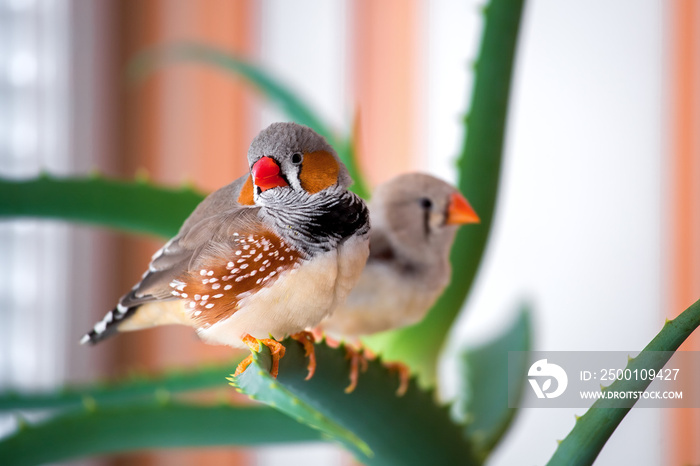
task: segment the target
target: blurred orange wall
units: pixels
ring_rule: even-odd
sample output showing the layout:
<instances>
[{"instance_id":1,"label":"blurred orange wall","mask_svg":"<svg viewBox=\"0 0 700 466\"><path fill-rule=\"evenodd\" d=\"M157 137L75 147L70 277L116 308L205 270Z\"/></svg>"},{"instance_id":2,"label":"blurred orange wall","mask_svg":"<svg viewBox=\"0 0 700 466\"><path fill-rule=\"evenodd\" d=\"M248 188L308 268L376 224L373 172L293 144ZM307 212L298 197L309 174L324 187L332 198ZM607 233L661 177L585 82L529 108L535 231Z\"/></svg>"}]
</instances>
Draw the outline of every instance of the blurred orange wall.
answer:
<instances>
[{"instance_id":1,"label":"blurred orange wall","mask_svg":"<svg viewBox=\"0 0 700 466\"><path fill-rule=\"evenodd\" d=\"M124 175L132 176L139 170L145 170L154 181L175 186L189 181L204 192L210 192L236 179L247 171L246 152L255 129L251 123L252 109L249 90L239 81L224 73L198 65L184 63L160 68L142 83L127 89L123 109ZM209 0L202 2L183 0L150 0L126 2L117 1L122 28L121 36L122 61L125 67L136 53L153 46L185 40L201 42L244 56L252 55L256 47L257 3L251 0ZM230 348L205 345L199 341L190 329L170 326L124 335L114 343L117 347L117 370L123 372L138 368L157 370L167 367L199 364L207 360L231 361L233 354ZM187 465L191 464L224 465L250 464L251 456L226 448L195 451L162 452L150 454L124 455L116 463L134 465ZM152 254L162 245L162 241L151 241L129 237L122 241L123 289L129 289L145 269Z\"/></svg>"},{"instance_id":2,"label":"blurred orange wall","mask_svg":"<svg viewBox=\"0 0 700 466\"><path fill-rule=\"evenodd\" d=\"M354 50L354 92L359 111L361 140L360 156L371 186L375 186L396 174L416 166L418 140L417 99L419 83L419 57L417 52L421 43L418 36L419 8L421 4L418 0L384 0L379 2L370 0L357 0L352 3L353 24L350 28Z\"/></svg>"},{"instance_id":3,"label":"blurred orange wall","mask_svg":"<svg viewBox=\"0 0 700 466\"><path fill-rule=\"evenodd\" d=\"M668 293L669 318L673 318L700 297L700 85L698 81L700 74L700 9L696 0L674 0L669 6L670 13L668 26L671 52L669 90L671 102L669 132L672 166L670 183L669 210L671 221L669 243L670 270ZM669 453L669 464L700 464L700 409L677 409L670 412ZM688 379L683 387L683 391L691 396L700 396L700 374L695 366L680 368ZM681 346L681 350L700 351L700 335L696 332Z\"/></svg>"}]
</instances>

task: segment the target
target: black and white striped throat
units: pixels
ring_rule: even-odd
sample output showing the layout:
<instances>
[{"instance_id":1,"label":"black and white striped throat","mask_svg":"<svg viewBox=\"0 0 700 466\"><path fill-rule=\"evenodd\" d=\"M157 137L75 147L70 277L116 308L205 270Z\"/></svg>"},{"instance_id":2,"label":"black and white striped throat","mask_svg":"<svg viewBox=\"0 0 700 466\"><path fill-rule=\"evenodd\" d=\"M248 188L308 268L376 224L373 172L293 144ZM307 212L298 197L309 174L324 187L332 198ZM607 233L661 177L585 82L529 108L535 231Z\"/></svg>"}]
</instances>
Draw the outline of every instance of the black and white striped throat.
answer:
<instances>
[{"instance_id":1,"label":"black and white striped throat","mask_svg":"<svg viewBox=\"0 0 700 466\"><path fill-rule=\"evenodd\" d=\"M274 207L264 207L260 210L264 220L271 222L278 234L288 241L297 249L309 256L315 253L332 250L349 237L367 235L369 231L369 212L364 202L357 195L339 187L335 189L330 189L313 195L297 196L286 195L280 196L280 203ZM291 204L290 200L297 201Z\"/></svg>"}]
</instances>

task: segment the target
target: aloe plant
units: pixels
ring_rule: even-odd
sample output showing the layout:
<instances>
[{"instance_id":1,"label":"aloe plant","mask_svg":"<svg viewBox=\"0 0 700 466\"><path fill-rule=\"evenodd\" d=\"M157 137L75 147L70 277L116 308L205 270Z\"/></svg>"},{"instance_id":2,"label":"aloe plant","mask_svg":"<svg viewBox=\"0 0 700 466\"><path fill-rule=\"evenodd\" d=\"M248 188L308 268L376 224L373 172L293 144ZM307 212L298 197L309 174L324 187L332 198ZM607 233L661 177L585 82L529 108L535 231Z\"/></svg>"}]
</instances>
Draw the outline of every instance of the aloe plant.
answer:
<instances>
[{"instance_id":1,"label":"aloe plant","mask_svg":"<svg viewBox=\"0 0 700 466\"><path fill-rule=\"evenodd\" d=\"M508 408L508 399L519 399L524 384L508 384L509 379L524 381L527 374L527 367L523 365L508 365L508 352L523 352L532 350L532 321L531 312L528 306L523 305L511 325L498 336L479 346L465 348L460 354L461 373L459 395L453 407L455 418L464 422L466 436L471 440L475 455L481 460L485 460L507 431L517 411L515 408Z\"/></svg>"},{"instance_id":2,"label":"aloe plant","mask_svg":"<svg viewBox=\"0 0 700 466\"><path fill-rule=\"evenodd\" d=\"M45 422L29 425L24 422L17 432L0 442L0 464L33 464L91 454L146 448L251 444L298 441L333 440L344 445L366 464L389 464L422 465L431 459L442 462L459 459L461 464L481 464L465 425L451 420L448 407L436 405L433 392L420 389L413 378L404 396L396 396L400 378L396 372L388 371L377 361L372 361L361 375L356 391L345 394L349 371L344 349L317 345L318 371L310 381L306 381L306 362L302 346L292 340L286 340L287 353L280 363L280 371L277 381L269 376L271 360L265 346L247 370L235 380L234 385L254 399L268 404L270 408L247 408L232 406L222 401L215 406L178 402L178 394L185 390L224 386L221 366L189 373L166 374L160 377L136 377L118 384L67 390L52 394L0 397L0 409L34 409L61 408L61 412ZM500 350L486 353L481 365L496 367L505 378L505 350L523 350L528 348L518 343L524 338L509 338L514 334L524 336L529 334L522 315L499 340ZM468 405L464 415L478 420L484 404L508 418L507 397L484 397L477 392L469 396L480 409ZM247 430L242 436L239 425L255 426L271 422L269 429ZM283 431L297 429L296 434L285 439ZM46 444L60 444L56 450L41 448ZM308 428L290 426L289 421L305 424ZM480 355L481 349L474 348L467 351ZM288 415L280 421L278 410ZM261 417L254 422L248 423L249 417ZM128 431L124 436L114 434L123 430ZM239 426L232 430L229 423Z\"/></svg>"},{"instance_id":3,"label":"aloe plant","mask_svg":"<svg viewBox=\"0 0 700 466\"><path fill-rule=\"evenodd\" d=\"M143 403L129 403L111 407L103 407L88 403L85 407L56 415L43 422L33 425L21 420L18 431L0 442L0 464L17 466L49 463L89 455L138 450L142 449L250 445L312 441L322 440L321 433L299 424L293 419L275 410L266 408L223 405L213 406L201 406L170 401L166 399L159 402Z\"/></svg>"},{"instance_id":4,"label":"aloe plant","mask_svg":"<svg viewBox=\"0 0 700 466\"><path fill-rule=\"evenodd\" d=\"M143 177L135 182L130 182L108 179L96 174L81 178L66 178L58 179L45 174L38 178L26 180L3 180L0 184L0 217L36 217L66 220L114 228L136 233L143 233L167 238L175 235L184 220L204 197L190 186L184 186L178 189L155 186Z\"/></svg>"},{"instance_id":5,"label":"aloe plant","mask_svg":"<svg viewBox=\"0 0 700 466\"><path fill-rule=\"evenodd\" d=\"M289 349L280 363L280 371L277 380L270 378L271 359L265 346L254 357L254 364L231 382L244 393L276 408L303 423L317 429L346 446L363 463L369 465L399 464L406 465L449 464L458 460L462 465L478 464L473 455L470 442L462 435L461 427L451 421L448 408L435 405L433 393L418 388L413 378L404 396L397 396L396 391L400 381L397 374L386 370L379 360L370 361L356 389L350 394L345 393L348 372L346 353L343 347L334 349L324 345L318 345L316 352L318 368L313 378L307 381L303 369L305 362L304 350L300 344L294 344L289 339L282 343Z\"/></svg>"},{"instance_id":6,"label":"aloe plant","mask_svg":"<svg viewBox=\"0 0 700 466\"><path fill-rule=\"evenodd\" d=\"M626 407L620 407L620 400L598 399L583 416L577 417L575 426L558 447L548 464L552 466L565 465L575 466L592 464L611 435L637 401L632 398ZM700 324L700 299L673 320L667 320L661 331L657 335L636 358L630 358L626 368L632 371L646 369L661 370L676 350ZM622 380L617 380L607 387L601 387L601 390L619 392L633 391L642 392L648 387L652 380Z\"/></svg>"},{"instance_id":7,"label":"aloe plant","mask_svg":"<svg viewBox=\"0 0 700 466\"><path fill-rule=\"evenodd\" d=\"M230 367L235 367L240 360L233 360L227 364L208 365L196 369L184 370L171 370L162 374L133 373L122 380L94 382L88 385L63 387L59 390L37 393L18 392L10 390L0 393L0 411L17 410L38 410L49 409L64 410L81 407L87 405L105 407L133 402L144 402L155 401L185 392L192 392L216 389L223 390L222 381L230 373Z\"/></svg>"},{"instance_id":8,"label":"aloe plant","mask_svg":"<svg viewBox=\"0 0 700 466\"><path fill-rule=\"evenodd\" d=\"M305 439L330 438L340 442L368 464L424 464L430 458L442 458L445 463L456 459L465 464L479 464L468 430L460 423L451 421L448 407L437 404L433 391L424 389L413 379L405 395L397 397L398 377L375 361L361 377L355 393L346 396L348 365L343 350L318 345L319 369L312 381L303 382L300 353L295 343L287 342L289 349L281 364L279 379L273 382L264 370L270 362L264 353L257 355L254 364L236 380L240 389L318 430ZM55 408L58 414L39 424L23 428L0 443L0 457L31 464L37 458L32 445L50 438L60 443L66 426L92 433L91 448L74 442L61 451L40 459L52 461L76 455L135 448L198 445L198 440L182 441L182 433L194 417L220 415L223 409L244 421L252 413L239 408L200 406L174 401L182 389L209 387L214 373L202 372L188 376L126 381L99 387L81 387L48 394L6 394L0 397L0 407L7 409ZM146 181L120 182L95 176L83 179L58 179L45 176L31 181L0 181L0 216L39 216L77 221L168 237L203 196L187 187L173 190L157 187ZM481 217L487 220L480 228L485 239L493 209L500 162L506 105L502 98L507 95L522 3L497 0L486 11L486 30L477 78L476 96L489 95L485 101L478 96L470 118L475 130L472 140L480 140L481 129L492 135L483 144L496 149L487 152L485 166L477 161L480 177L491 179L487 184L465 192L476 201ZM213 66L246 80L287 112L291 119L313 127L333 143L354 177L358 194L369 196L354 155L352 134L341 138L290 91L261 70L237 58L198 44L178 44L140 54L131 67L132 75L143 77L175 60L194 60L206 66ZM469 277L456 285L461 295L436 311L444 315L436 331L427 333L424 345L428 364L413 363L421 354L403 358L424 378L431 379L442 341L467 292ZM109 435L113 426L108 415L119 411L119 422L139 424L139 416L148 411L157 419L168 419L169 435L137 436L126 442ZM486 241L477 242L473 249L459 252L453 259L477 265ZM230 444L278 441L263 431L252 429L241 440L231 439ZM173 210L158 216L149 215L157 204L174 206ZM462 160L479 160L480 154L468 145ZM255 416L275 416L277 411L258 407ZM497 411L509 411L500 400L487 404ZM373 428L389 421L393 429ZM398 448L405 444L422 448ZM487 125L479 129L479 120ZM479 398L477 389L471 396Z\"/></svg>"},{"instance_id":9,"label":"aloe plant","mask_svg":"<svg viewBox=\"0 0 700 466\"><path fill-rule=\"evenodd\" d=\"M44 393L0 393L0 411L50 410L47 418L32 425L20 419L18 430L0 441L0 464L36 464L95 454L149 448L224 445L240 445L327 440L340 443L365 464L482 464L507 430L516 412L508 407L508 390L519 392L523 385L508 386L507 351L529 351L532 339L530 313L525 307L503 333L482 346L460 349L460 389L452 407L438 403L433 391L436 363L447 333L467 296L485 249L495 208L511 76L523 1L493 0L484 11L485 26L469 114L464 118L466 136L459 163L459 187L470 199L483 220L481 226L461 229L452 256L453 282L422 324L367 340L387 360L405 361L415 373L404 396L397 396L398 376L376 361L370 362L353 393L345 394L349 369L344 350L317 344L318 368L316 376L307 382L304 355L297 341L286 340L287 354L281 361L278 380L269 378L270 354L263 346L246 372L230 380L238 390L267 405L241 407L226 403L196 404L181 397L202 389L232 390L224 380L236 364L99 383ZM29 181L0 180L0 217L13 218L27 216L75 221L165 237L171 236L203 196L189 187L174 189L156 186L144 179L131 182L110 180L100 177L60 179L46 175ZM130 66L135 85L159 67L183 59L214 67L244 80L281 107L291 119L314 128L332 142L356 179L355 191L366 197L369 193L354 155L352 135L340 136L278 80L248 62L201 44L177 44L144 52ZM611 410L597 403L578 423L553 456L550 464L590 464L628 410ZM637 360L648 357L652 350L674 350L700 322L697 303L677 319L668 324ZM518 379L525 381L526 367L513 367ZM159 216L151 214L165 205L170 209ZM609 389L625 389L623 384Z\"/></svg>"}]
</instances>

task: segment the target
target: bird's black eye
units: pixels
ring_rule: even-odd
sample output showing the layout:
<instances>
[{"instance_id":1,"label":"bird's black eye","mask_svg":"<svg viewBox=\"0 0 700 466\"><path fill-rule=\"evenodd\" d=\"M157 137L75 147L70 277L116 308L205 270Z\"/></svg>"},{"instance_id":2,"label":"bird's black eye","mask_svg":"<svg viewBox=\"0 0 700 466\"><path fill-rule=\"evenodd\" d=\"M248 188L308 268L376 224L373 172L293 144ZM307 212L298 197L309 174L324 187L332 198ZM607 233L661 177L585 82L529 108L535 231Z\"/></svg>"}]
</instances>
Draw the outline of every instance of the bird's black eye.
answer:
<instances>
[{"instance_id":1,"label":"bird's black eye","mask_svg":"<svg viewBox=\"0 0 700 466\"><path fill-rule=\"evenodd\" d=\"M291 162L294 164L300 164L302 160L302 154L300 153L294 153L293 155L292 153Z\"/></svg>"},{"instance_id":2,"label":"bird's black eye","mask_svg":"<svg viewBox=\"0 0 700 466\"><path fill-rule=\"evenodd\" d=\"M421 198L419 201L420 205L422 208L427 210L432 208L433 203L432 202L429 198Z\"/></svg>"}]
</instances>

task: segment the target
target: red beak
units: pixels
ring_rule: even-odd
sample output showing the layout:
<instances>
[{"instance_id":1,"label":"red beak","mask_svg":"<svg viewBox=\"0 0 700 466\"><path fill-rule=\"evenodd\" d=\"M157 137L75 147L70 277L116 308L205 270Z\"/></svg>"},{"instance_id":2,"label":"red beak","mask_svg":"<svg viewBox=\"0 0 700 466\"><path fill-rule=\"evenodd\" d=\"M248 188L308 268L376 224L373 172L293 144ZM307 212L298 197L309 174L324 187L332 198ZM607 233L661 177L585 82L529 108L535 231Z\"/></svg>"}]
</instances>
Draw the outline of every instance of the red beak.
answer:
<instances>
[{"instance_id":1,"label":"red beak","mask_svg":"<svg viewBox=\"0 0 700 466\"><path fill-rule=\"evenodd\" d=\"M479 223L480 219L474 210L468 202L459 192L455 192L450 197L450 203L448 209L447 224L456 224Z\"/></svg>"},{"instance_id":2,"label":"red beak","mask_svg":"<svg viewBox=\"0 0 700 466\"><path fill-rule=\"evenodd\" d=\"M280 168L275 160L266 156L264 156L254 164L251 169L254 184L263 191L276 187L288 186L288 184L280 175Z\"/></svg>"}]
</instances>

